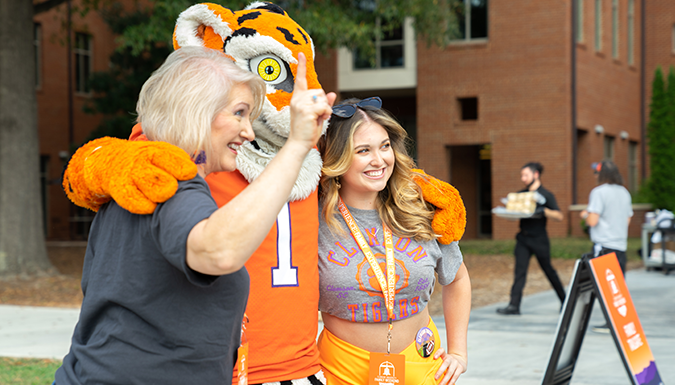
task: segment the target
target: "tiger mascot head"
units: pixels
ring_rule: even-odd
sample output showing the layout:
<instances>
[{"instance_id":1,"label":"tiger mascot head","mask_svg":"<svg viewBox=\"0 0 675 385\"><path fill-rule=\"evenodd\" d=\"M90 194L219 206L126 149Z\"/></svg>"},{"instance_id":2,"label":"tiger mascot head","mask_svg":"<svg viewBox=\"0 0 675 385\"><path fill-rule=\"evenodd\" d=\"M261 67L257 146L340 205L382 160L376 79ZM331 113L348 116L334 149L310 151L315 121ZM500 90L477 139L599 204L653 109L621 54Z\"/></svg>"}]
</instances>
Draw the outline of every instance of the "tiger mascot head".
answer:
<instances>
[{"instance_id":1,"label":"tiger mascot head","mask_svg":"<svg viewBox=\"0 0 675 385\"><path fill-rule=\"evenodd\" d=\"M173 36L174 49L187 46L202 46L221 51L233 59L240 68L258 74L266 83L267 91L261 115L253 124L256 140L243 145L237 156L237 169L250 183L256 178L285 142L289 134L290 124L290 101L293 91L299 52L303 53L307 59L307 80L309 88L320 88L314 65L314 47L311 37L277 5L264 2L253 2L243 10L234 12L217 4L207 3L194 5L179 14ZM319 181L322 163L318 151L312 150L306 158L290 197L291 201L304 199L314 191Z\"/></svg>"}]
</instances>

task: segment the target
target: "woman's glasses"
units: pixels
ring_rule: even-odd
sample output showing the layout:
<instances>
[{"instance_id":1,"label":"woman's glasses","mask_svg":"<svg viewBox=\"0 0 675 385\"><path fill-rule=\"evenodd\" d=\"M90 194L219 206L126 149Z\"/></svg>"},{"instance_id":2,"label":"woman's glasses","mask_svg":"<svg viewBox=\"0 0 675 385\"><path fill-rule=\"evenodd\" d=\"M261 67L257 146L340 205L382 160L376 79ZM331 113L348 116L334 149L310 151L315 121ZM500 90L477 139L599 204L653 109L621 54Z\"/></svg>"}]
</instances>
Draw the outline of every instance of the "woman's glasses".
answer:
<instances>
[{"instance_id":1,"label":"woman's glasses","mask_svg":"<svg viewBox=\"0 0 675 385\"><path fill-rule=\"evenodd\" d=\"M331 109L333 114L342 118L348 118L352 117L355 113L358 107L364 108L365 107L371 107L375 109L380 109L382 106L382 100L378 97L371 97L362 100L355 104L348 104L335 106Z\"/></svg>"}]
</instances>

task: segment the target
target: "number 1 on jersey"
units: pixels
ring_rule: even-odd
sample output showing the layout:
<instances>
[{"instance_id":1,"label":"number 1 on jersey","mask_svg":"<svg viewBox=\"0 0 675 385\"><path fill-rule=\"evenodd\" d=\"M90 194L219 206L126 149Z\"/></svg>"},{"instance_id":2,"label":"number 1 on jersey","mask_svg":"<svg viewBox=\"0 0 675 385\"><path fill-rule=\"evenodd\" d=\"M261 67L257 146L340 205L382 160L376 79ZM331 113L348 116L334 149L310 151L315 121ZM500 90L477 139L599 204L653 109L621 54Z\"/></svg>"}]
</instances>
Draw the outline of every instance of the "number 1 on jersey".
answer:
<instances>
[{"instance_id":1,"label":"number 1 on jersey","mask_svg":"<svg viewBox=\"0 0 675 385\"><path fill-rule=\"evenodd\" d=\"M292 266L292 246L290 208L287 202L282 208L277 218L277 266L272 268L272 287L294 286L298 286L298 280L297 267Z\"/></svg>"}]
</instances>

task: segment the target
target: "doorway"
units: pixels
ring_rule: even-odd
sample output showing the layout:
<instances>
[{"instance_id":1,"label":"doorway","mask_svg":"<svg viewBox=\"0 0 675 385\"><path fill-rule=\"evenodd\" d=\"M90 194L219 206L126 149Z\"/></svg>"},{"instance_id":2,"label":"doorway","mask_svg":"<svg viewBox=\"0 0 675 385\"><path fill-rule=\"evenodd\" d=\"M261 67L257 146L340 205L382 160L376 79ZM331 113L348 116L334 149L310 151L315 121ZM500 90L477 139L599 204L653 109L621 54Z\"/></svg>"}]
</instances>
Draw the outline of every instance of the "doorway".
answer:
<instances>
[{"instance_id":1,"label":"doorway","mask_svg":"<svg viewBox=\"0 0 675 385\"><path fill-rule=\"evenodd\" d=\"M450 183L460 192L466 208L467 216L467 224L464 239L487 238L492 238L492 189L491 166L491 144L474 145L448 146L450 165Z\"/></svg>"}]
</instances>

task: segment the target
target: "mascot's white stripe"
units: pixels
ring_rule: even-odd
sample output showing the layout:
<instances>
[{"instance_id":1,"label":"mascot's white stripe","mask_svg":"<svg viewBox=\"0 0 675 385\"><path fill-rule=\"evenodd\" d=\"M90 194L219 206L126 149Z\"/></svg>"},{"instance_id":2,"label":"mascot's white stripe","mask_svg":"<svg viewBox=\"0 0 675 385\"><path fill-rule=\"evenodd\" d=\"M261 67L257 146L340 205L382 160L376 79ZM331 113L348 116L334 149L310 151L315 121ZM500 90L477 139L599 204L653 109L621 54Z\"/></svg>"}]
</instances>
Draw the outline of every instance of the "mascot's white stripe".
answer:
<instances>
[{"instance_id":1,"label":"mascot's white stripe","mask_svg":"<svg viewBox=\"0 0 675 385\"><path fill-rule=\"evenodd\" d=\"M223 39L231 35L233 31L220 17L205 4L199 4L191 7L181 13L178 18L176 24L176 41L180 47L187 46L204 46L203 40L197 36L197 30L199 26L203 24L210 27Z\"/></svg>"},{"instance_id":2,"label":"mascot's white stripe","mask_svg":"<svg viewBox=\"0 0 675 385\"><path fill-rule=\"evenodd\" d=\"M267 4L263 2L252 2L252 3L248 5L245 9L246 10L256 9L267 6Z\"/></svg>"}]
</instances>

